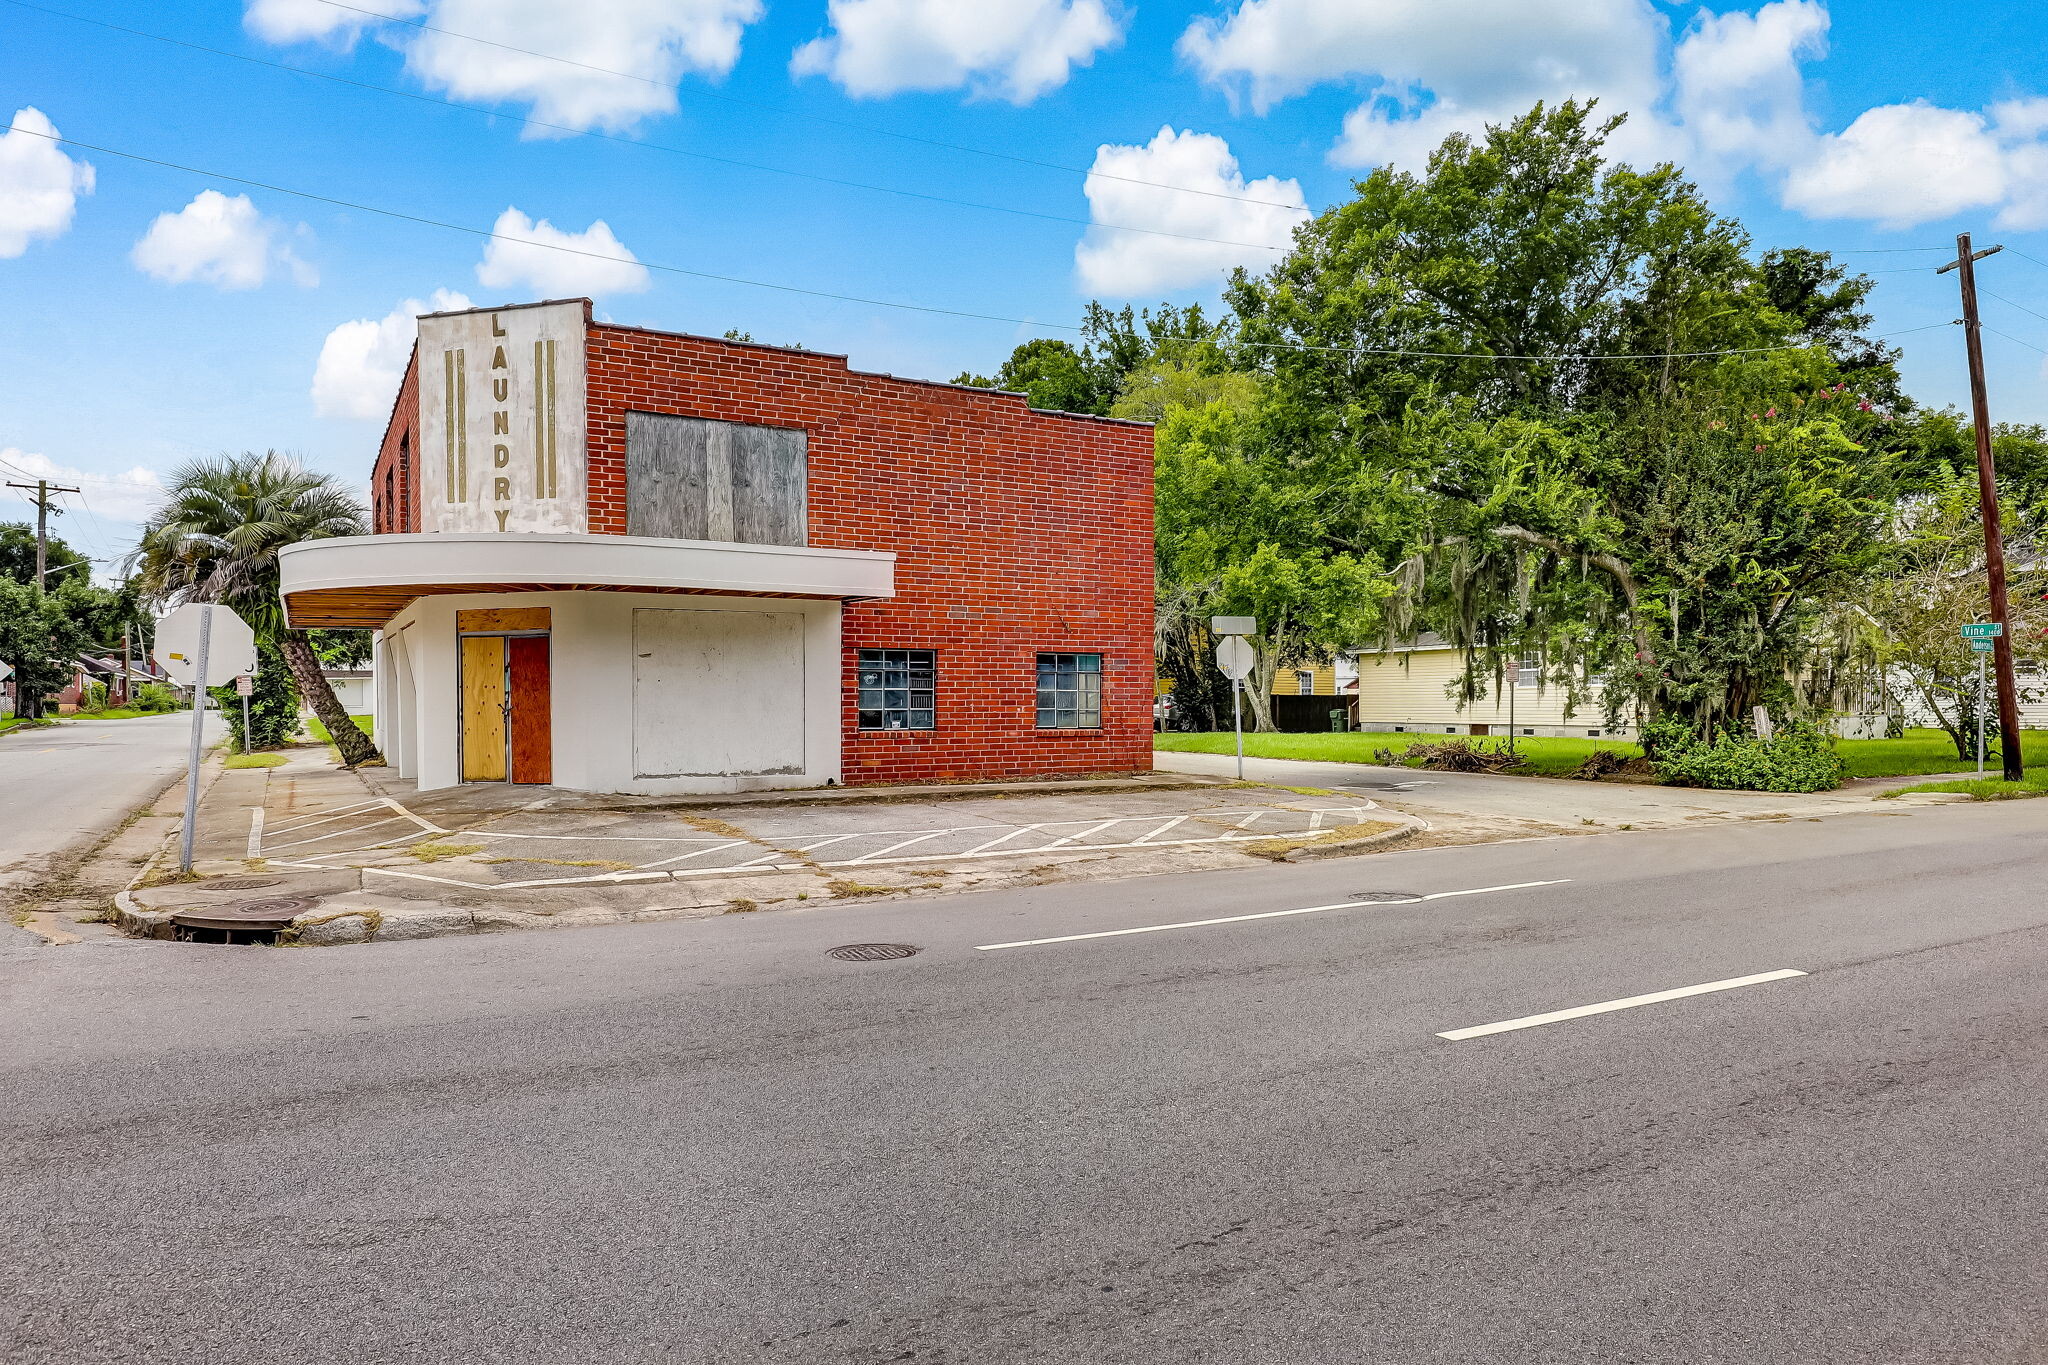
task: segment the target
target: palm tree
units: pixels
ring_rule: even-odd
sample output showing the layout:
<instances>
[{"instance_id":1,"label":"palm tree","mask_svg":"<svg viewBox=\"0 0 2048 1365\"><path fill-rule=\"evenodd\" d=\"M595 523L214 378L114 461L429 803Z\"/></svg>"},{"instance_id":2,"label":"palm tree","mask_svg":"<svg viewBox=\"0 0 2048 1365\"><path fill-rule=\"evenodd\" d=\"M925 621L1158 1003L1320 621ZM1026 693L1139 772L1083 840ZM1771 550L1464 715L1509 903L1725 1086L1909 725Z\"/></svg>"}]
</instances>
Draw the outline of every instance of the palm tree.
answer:
<instances>
[{"instance_id":1,"label":"palm tree","mask_svg":"<svg viewBox=\"0 0 2048 1365\"><path fill-rule=\"evenodd\" d=\"M210 602L236 609L260 639L277 644L300 692L330 734L346 764L353 766L379 758L376 747L345 712L321 671L320 661L305 631L287 627L280 592L279 550L304 540L366 534L368 517L362 503L339 482L273 450L196 459L174 472L164 500L144 524L139 545L129 562L143 593L159 603Z\"/></svg>"}]
</instances>

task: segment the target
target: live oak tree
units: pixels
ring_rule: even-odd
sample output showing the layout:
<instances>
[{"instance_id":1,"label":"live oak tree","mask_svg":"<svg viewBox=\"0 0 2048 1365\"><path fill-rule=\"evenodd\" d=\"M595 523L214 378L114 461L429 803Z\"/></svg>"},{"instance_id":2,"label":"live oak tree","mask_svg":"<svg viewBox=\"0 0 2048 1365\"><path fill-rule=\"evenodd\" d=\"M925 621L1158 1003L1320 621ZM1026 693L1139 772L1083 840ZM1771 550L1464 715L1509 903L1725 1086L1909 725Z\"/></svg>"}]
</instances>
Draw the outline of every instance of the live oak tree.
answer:
<instances>
[{"instance_id":1,"label":"live oak tree","mask_svg":"<svg viewBox=\"0 0 2048 1365\"><path fill-rule=\"evenodd\" d=\"M279 590L278 552L289 545L320 538L366 534L367 510L344 486L287 455L268 451L228 454L192 461L173 473L163 500L145 523L132 563L135 580L152 598L162 603L213 602L233 608L247 621L259 639L276 645L301 695L330 733L345 762L352 766L379 758L375 747L349 717L326 680L309 632L287 627Z\"/></svg>"}]
</instances>

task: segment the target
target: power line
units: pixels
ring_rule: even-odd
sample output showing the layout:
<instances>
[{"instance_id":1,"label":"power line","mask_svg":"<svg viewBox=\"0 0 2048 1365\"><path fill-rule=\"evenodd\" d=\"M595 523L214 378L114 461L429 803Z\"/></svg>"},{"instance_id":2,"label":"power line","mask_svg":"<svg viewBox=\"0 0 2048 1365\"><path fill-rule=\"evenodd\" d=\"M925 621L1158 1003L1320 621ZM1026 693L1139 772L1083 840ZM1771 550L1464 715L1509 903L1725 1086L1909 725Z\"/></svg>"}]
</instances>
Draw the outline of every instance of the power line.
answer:
<instances>
[{"instance_id":1,"label":"power line","mask_svg":"<svg viewBox=\"0 0 2048 1365\"><path fill-rule=\"evenodd\" d=\"M548 242L544 242L228 174L19 127L13 131L94 152L416 224L436 227L472 236L619 264L619 257ZM1536 355L1426 351L1392 348L1307 346L1299 344L1239 341L1233 344L1256 348L1432 358L1558 362L1572 360L1651 360L1768 353L1808 348L1799 344L1682 352ZM830 300L930 314L1078 332L1081 326L935 306L878 299L702 271L648 261L638 261L643 269ZM1933 324L1873 338L1883 340L1949 324Z\"/></svg>"},{"instance_id":2,"label":"power line","mask_svg":"<svg viewBox=\"0 0 2048 1365\"><path fill-rule=\"evenodd\" d=\"M1222 239L1141 226L1107 222L909 190L737 159L573 126L328 73L95 19L23 0L0 0L13 6L169 45L353 88L521 124L573 136L591 138L711 163L866 191L1074 225L1260 250L1285 251L1287 246Z\"/></svg>"},{"instance_id":3,"label":"power line","mask_svg":"<svg viewBox=\"0 0 2048 1365\"><path fill-rule=\"evenodd\" d=\"M2044 321L2048 321L2048 315L1994 293L1988 290L1984 290L1980 288L1980 292L1986 296L2031 315Z\"/></svg>"},{"instance_id":4,"label":"power line","mask_svg":"<svg viewBox=\"0 0 2048 1365\"><path fill-rule=\"evenodd\" d=\"M2005 333L1980 322L1979 326L1983 329L2014 343L2048 356L2048 349Z\"/></svg>"},{"instance_id":5,"label":"power line","mask_svg":"<svg viewBox=\"0 0 2048 1365\"><path fill-rule=\"evenodd\" d=\"M765 101L753 100L702 87L693 87L695 92L711 99L919 144L1068 173L1177 192L1311 213L1303 206L1116 175L984 148L904 133L876 125L838 118ZM331 7L576 68L646 84L674 93L678 84L600 66L549 53L443 28L418 19L393 15L336 0L318 0Z\"/></svg>"},{"instance_id":6,"label":"power line","mask_svg":"<svg viewBox=\"0 0 2048 1365\"><path fill-rule=\"evenodd\" d=\"M476 227L200 168L17 126L14 131L80 149L420 225L431 226L471 236L617 264L620 258L551 242L537 241ZM828 300L922 313L1074 332L1083 331L1082 326L930 305L884 300L697 270L650 261L638 261L644 269ZM1319 347L1295 344L1240 341L1235 344L1264 349L1335 352L1362 355L1556 362L1574 360L1642 360L1710 357L1807 349L1801 344L1664 353L1526 355L1448 352L1366 347ZM1929 329L1924 327L1878 336L1876 341Z\"/></svg>"}]
</instances>

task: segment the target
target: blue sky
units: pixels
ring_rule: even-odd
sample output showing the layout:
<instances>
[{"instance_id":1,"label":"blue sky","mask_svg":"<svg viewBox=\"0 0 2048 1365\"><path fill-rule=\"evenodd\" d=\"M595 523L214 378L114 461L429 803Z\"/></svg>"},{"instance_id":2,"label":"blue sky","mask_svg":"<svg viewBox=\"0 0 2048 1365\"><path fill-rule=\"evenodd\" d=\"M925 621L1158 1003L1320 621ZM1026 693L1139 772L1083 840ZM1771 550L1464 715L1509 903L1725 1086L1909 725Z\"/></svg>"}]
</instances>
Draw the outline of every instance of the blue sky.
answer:
<instances>
[{"instance_id":1,"label":"blue sky","mask_svg":"<svg viewBox=\"0 0 2048 1365\"><path fill-rule=\"evenodd\" d=\"M1088 297L1140 303L1212 298L1224 269L1272 260L1299 203L1320 210L1377 162L1413 163L1438 137L1571 93L1632 112L1630 156L1680 159L1763 244L1827 247L1876 275L1879 330L1903 331L1956 317L1953 279L1931 271L1959 229L2012 248L1981 267L1987 342L1995 416L2048 421L2042 352L2048 345L2048 86L2037 9L2029 0L1987 0L1961 26L1910 0L1668 5L1645 0L1242 0L1189 4L1064 0L228 0L0 0L0 192L0 463L82 484L86 504L61 519L62 534L99 556L121 552L159 474L196 453L275 445L360 483L373 456L415 303L508 301L589 292L614 320L716 334L727 329L849 354L856 366L932 378L992 368L1017 341L1073 323ZM1903 338L1910 391L1936 405L1965 397L1959 331L1940 328ZM442 107L74 22L49 9L491 112ZM600 260L487 239L233 182L221 174L596 253ZM988 321L841 303L648 268L660 266L1021 320ZM1050 215L1040 219L773 174L681 152ZM115 151L205 168L206 176L130 160ZM104 151L50 143L49 130Z\"/></svg>"}]
</instances>

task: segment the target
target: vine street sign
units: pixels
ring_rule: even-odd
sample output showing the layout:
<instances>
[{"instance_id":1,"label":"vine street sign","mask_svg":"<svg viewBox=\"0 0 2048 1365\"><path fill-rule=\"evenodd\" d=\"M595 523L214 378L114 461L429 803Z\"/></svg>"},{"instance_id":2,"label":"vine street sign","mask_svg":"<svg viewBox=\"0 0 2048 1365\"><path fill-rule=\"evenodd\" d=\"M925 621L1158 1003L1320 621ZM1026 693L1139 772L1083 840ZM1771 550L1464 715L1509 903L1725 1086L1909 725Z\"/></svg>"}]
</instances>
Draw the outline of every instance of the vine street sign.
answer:
<instances>
[{"instance_id":1,"label":"vine street sign","mask_svg":"<svg viewBox=\"0 0 2048 1365\"><path fill-rule=\"evenodd\" d=\"M2002 636L2004 631L2003 623L1995 622L1964 623L1960 627L1962 638L1973 641L1990 641Z\"/></svg>"},{"instance_id":2,"label":"vine street sign","mask_svg":"<svg viewBox=\"0 0 2048 1365\"><path fill-rule=\"evenodd\" d=\"M1240 636L1230 635L1216 645L1216 657L1219 668L1228 677L1234 680L1241 680L1247 676L1256 662L1256 653L1252 646Z\"/></svg>"},{"instance_id":3,"label":"vine street sign","mask_svg":"<svg viewBox=\"0 0 2048 1365\"><path fill-rule=\"evenodd\" d=\"M210 606L211 622L204 687L225 686L239 674L255 672L258 660L253 631L230 607ZM210 611L207 604L188 603L177 608L159 621L152 655L174 681L184 685L195 685L198 681L202 615Z\"/></svg>"}]
</instances>

